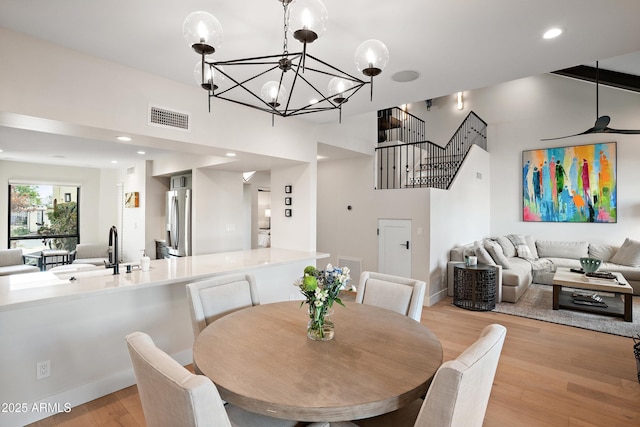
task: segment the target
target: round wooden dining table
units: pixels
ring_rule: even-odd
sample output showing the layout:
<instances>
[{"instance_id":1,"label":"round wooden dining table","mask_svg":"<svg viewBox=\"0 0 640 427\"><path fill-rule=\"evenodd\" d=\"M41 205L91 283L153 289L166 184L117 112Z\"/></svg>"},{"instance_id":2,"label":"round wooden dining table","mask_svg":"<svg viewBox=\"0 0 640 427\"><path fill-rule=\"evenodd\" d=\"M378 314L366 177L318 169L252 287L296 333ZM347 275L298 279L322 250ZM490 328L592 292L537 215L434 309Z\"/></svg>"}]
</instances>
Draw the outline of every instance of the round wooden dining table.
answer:
<instances>
[{"instance_id":1,"label":"round wooden dining table","mask_svg":"<svg viewBox=\"0 0 640 427\"><path fill-rule=\"evenodd\" d=\"M199 369L215 383L223 399L246 410L278 418L302 421L342 421L366 418L393 411L408 404L425 394L436 371L442 362L443 354L440 341L427 327L406 316L374 306L350 303L345 308L334 303L332 319L335 325L335 338L324 342L310 340L307 336L308 309L297 300L249 307L229 314L213 322L200 333L194 344L194 360Z\"/></svg>"}]
</instances>

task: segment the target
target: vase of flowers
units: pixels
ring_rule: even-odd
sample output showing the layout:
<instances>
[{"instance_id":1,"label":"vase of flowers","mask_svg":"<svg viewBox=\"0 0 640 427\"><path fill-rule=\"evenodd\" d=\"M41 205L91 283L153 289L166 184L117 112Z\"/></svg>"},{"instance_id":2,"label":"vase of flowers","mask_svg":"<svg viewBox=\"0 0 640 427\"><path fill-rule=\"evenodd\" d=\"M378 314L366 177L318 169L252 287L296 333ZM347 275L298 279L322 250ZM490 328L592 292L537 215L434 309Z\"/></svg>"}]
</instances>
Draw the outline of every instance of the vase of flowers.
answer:
<instances>
[{"instance_id":1,"label":"vase of flowers","mask_svg":"<svg viewBox=\"0 0 640 427\"><path fill-rule=\"evenodd\" d=\"M349 270L347 267L341 268L328 264L325 270L317 270L314 266L309 266L305 268L303 277L297 280L295 284L306 298L301 305L308 303L309 319L307 326L307 335L309 339L320 341L326 341L331 340L334 336L334 325L330 318L332 312L332 308L334 301L343 306L344 305L339 297L340 291L345 289L350 279Z\"/></svg>"}]
</instances>

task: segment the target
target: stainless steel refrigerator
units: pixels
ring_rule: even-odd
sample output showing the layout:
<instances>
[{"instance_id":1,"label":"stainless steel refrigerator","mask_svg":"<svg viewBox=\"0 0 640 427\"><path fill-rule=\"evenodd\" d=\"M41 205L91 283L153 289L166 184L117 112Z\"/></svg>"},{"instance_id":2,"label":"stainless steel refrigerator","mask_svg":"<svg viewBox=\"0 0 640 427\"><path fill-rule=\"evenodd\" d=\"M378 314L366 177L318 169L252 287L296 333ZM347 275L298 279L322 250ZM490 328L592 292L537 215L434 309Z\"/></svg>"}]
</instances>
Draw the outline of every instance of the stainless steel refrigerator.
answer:
<instances>
[{"instance_id":1,"label":"stainless steel refrigerator","mask_svg":"<svg viewBox=\"0 0 640 427\"><path fill-rule=\"evenodd\" d=\"M191 189L177 189L168 191L166 197L166 212L167 248L169 256L175 256L182 257L191 255Z\"/></svg>"}]
</instances>

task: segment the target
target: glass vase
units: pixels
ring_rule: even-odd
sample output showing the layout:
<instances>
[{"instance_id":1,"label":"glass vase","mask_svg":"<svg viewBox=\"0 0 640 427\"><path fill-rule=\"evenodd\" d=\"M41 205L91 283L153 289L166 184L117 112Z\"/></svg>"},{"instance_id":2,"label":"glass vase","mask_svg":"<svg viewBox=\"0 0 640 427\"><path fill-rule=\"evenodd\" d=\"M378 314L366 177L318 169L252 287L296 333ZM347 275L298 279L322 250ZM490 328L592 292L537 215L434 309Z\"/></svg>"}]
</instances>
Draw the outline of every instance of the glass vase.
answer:
<instances>
[{"instance_id":1,"label":"glass vase","mask_svg":"<svg viewBox=\"0 0 640 427\"><path fill-rule=\"evenodd\" d=\"M310 319L307 325L307 337L312 340L317 341L328 341L334 338L334 324L330 318L330 313L321 313L317 320L315 315L310 308Z\"/></svg>"}]
</instances>

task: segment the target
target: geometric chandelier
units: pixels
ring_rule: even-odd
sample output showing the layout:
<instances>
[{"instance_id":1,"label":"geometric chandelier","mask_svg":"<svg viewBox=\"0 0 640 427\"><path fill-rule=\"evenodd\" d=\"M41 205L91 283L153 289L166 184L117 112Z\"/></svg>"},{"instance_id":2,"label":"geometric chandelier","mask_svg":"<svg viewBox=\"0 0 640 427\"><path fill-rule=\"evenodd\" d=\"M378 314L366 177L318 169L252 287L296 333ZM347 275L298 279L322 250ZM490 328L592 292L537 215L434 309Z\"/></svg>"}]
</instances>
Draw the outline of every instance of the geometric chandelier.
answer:
<instances>
[{"instance_id":1,"label":"geometric chandelier","mask_svg":"<svg viewBox=\"0 0 640 427\"><path fill-rule=\"evenodd\" d=\"M223 35L222 26L213 15L202 11L194 12L185 19L183 26L183 35L193 50L202 57L196 65L194 75L198 84L208 92L209 108L211 112L211 97L232 102L284 117L339 109L341 115L342 106L367 83L371 86L371 100L373 95L373 78L381 73L389 59L389 51L383 43L377 40L366 40L356 49L355 62L357 69L370 80L362 80L308 53L307 46L325 33L328 17L327 11L321 0L279 0L283 5L283 27L284 33L282 53L231 60L215 61L208 57L220 47ZM302 43L302 51L288 52L288 35Z\"/></svg>"}]
</instances>

